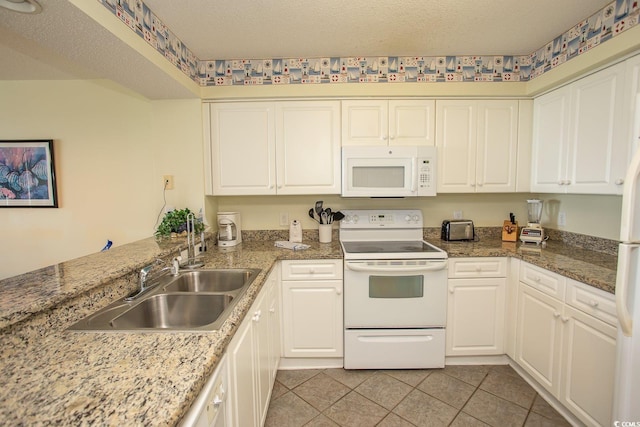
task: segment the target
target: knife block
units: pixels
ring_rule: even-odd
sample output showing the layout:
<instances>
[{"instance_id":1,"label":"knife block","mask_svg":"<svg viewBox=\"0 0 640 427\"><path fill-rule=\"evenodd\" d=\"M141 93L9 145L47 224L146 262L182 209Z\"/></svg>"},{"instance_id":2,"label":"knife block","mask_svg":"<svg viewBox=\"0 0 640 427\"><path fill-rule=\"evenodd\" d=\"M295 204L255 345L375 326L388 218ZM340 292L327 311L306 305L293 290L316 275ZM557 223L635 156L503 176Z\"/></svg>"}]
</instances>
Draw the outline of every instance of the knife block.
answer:
<instances>
[{"instance_id":1,"label":"knife block","mask_svg":"<svg viewBox=\"0 0 640 427\"><path fill-rule=\"evenodd\" d=\"M502 234L502 241L516 242L518 238L518 223L512 223L508 220L503 221Z\"/></svg>"}]
</instances>

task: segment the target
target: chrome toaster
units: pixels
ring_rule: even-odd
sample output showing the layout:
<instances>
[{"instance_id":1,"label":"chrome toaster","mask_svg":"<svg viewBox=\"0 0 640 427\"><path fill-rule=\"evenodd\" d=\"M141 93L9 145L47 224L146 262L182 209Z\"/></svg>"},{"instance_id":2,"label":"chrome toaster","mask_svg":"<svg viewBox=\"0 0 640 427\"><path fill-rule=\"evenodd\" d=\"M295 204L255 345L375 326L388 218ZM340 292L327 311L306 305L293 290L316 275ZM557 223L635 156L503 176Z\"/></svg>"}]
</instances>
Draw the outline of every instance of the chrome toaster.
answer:
<instances>
[{"instance_id":1,"label":"chrome toaster","mask_svg":"<svg viewBox=\"0 0 640 427\"><path fill-rule=\"evenodd\" d=\"M441 239L447 241L452 241L475 240L475 233L473 221L461 219L462 220L444 220L442 224L441 233Z\"/></svg>"}]
</instances>

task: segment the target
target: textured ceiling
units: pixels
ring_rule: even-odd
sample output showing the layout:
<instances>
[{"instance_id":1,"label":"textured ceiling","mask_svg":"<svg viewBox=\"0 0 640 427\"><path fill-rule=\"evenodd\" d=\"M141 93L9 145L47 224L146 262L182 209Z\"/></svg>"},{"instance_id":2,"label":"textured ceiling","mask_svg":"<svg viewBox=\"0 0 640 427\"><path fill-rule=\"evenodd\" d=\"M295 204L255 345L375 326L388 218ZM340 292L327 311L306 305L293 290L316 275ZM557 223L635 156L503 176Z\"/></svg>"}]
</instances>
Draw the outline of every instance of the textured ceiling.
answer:
<instances>
[{"instance_id":1,"label":"textured ceiling","mask_svg":"<svg viewBox=\"0 0 640 427\"><path fill-rule=\"evenodd\" d=\"M516 55L529 54L540 48L560 34L607 5L612 0L405 0L401 1L379 0L299 0L295 1L269 0L146 0L145 3L199 59L245 59L314 57L389 56L490 55Z\"/></svg>"},{"instance_id":2,"label":"textured ceiling","mask_svg":"<svg viewBox=\"0 0 640 427\"><path fill-rule=\"evenodd\" d=\"M199 59L250 59L307 57L479 55L511 55L530 54L611 2L607 0L402 0L325 0L321 2L308 0L291 1L263 0L145 0L146 4ZM191 98L195 95L66 0L39 0L43 7L42 13L35 15L19 14L0 8L0 80L98 78L110 79L151 99ZM134 4L136 0L117 0Z\"/></svg>"}]
</instances>

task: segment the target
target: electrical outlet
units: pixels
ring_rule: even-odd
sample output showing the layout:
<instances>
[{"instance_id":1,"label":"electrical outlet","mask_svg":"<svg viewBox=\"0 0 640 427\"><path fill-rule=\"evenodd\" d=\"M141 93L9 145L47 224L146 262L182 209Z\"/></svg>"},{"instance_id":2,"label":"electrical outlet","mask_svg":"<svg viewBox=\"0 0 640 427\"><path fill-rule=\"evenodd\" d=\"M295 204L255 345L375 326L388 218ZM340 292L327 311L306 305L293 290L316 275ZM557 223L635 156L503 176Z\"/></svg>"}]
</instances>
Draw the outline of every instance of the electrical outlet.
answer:
<instances>
[{"instance_id":1,"label":"electrical outlet","mask_svg":"<svg viewBox=\"0 0 640 427\"><path fill-rule=\"evenodd\" d=\"M453 219L463 219L463 212L461 210L457 210L453 212Z\"/></svg>"},{"instance_id":2,"label":"electrical outlet","mask_svg":"<svg viewBox=\"0 0 640 427\"><path fill-rule=\"evenodd\" d=\"M174 180L173 175L164 175L163 178L164 188L167 190L173 190L174 188Z\"/></svg>"},{"instance_id":3,"label":"electrical outlet","mask_svg":"<svg viewBox=\"0 0 640 427\"><path fill-rule=\"evenodd\" d=\"M558 226L562 226L562 227L566 226L566 214L564 211L560 211L558 214Z\"/></svg>"},{"instance_id":4,"label":"electrical outlet","mask_svg":"<svg viewBox=\"0 0 640 427\"><path fill-rule=\"evenodd\" d=\"M280 226L288 226L289 224L288 212L281 212L279 216L280 217L279 224L280 222Z\"/></svg>"}]
</instances>

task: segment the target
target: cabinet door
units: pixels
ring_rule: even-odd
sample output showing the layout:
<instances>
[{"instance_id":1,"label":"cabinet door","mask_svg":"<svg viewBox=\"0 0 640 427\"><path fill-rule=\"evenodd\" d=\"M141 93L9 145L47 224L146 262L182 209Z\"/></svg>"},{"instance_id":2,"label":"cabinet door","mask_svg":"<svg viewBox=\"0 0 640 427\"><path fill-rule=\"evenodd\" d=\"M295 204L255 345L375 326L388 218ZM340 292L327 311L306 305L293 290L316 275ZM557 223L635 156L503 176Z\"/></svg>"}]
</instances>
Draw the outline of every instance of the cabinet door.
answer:
<instances>
[{"instance_id":1,"label":"cabinet door","mask_svg":"<svg viewBox=\"0 0 640 427\"><path fill-rule=\"evenodd\" d=\"M219 104L210 104L210 116L205 134L209 134L210 150L210 159L207 159L207 173L210 177L211 195L248 195L275 194L275 148L274 107L272 103L221 103Z\"/></svg>"},{"instance_id":2,"label":"cabinet door","mask_svg":"<svg viewBox=\"0 0 640 427\"><path fill-rule=\"evenodd\" d=\"M518 142L518 101L506 101L478 101L478 125L476 173L476 192L516 192L516 169Z\"/></svg>"},{"instance_id":3,"label":"cabinet door","mask_svg":"<svg viewBox=\"0 0 640 427\"><path fill-rule=\"evenodd\" d=\"M243 321L230 344L228 352L230 373L231 425L238 427L256 426L258 418L257 405L259 401L256 379L256 373L254 357L255 347L254 348L253 326L251 321Z\"/></svg>"},{"instance_id":4,"label":"cabinet door","mask_svg":"<svg viewBox=\"0 0 640 427\"><path fill-rule=\"evenodd\" d=\"M518 293L518 321L516 337L516 362L532 376L537 382L554 396L558 397L559 393L560 371L560 362L562 339L562 323L560 319L563 303L520 282Z\"/></svg>"},{"instance_id":5,"label":"cabinet door","mask_svg":"<svg viewBox=\"0 0 640 427\"><path fill-rule=\"evenodd\" d=\"M569 124L570 116L570 92L569 87L564 87L534 99L534 109L531 192L553 192L558 193L566 191L566 174Z\"/></svg>"},{"instance_id":6,"label":"cabinet door","mask_svg":"<svg viewBox=\"0 0 640 427\"><path fill-rule=\"evenodd\" d=\"M276 153L277 193L282 195L299 194L339 194L341 190L340 115L340 101L300 101L298 102L281 102L276 104Z\"/></svg>"},{"instance_id":7,"label":"cabinet door","mask_svg":"<svg viewBox=\"0 0 640 427\"><path fill-rule=\"evenodd\" d=\"M603 194L622 194L622 183L616 184L627 164L628 142L624 140L627 131L623 128L624 64L621 63L579 80L572 84L572 115L569 150L569 170L567 192L572 193Z\"/></svg>"},{"instance_id":8,"label":"cabinet door","mask_svg":"<svg viewBox=\"0 0 640 427\"><path fill-rule=\"evenodd\" d=\"M627 160L628 158L627 167L634 154L638 149L640 144L640 55L637 55L625 61L626 70L625 68L625 93L626 93L624 113L625 113L625 128L628 129L625 140L630 142L628 149ZM628 168L624 167L623 173Z\"/></svg>"},{"instance_id":9,"label":"cabinet door","mask_svg":"<svg viewBox=\"0 0 640 427\"><path fill-rule=\"evenodd\" d=\"M395 100L389 102L389 145L420 145L435 146L435 101L431 100Z\"/></svg>"},{"instance_id":10,"label":"cabinet door","mask_svg":"<svg viewBox=\"0 0 640 427\"><path fill-rule=\"evenodd\" d=\"M349 100L347 101L342 101L342 145L388 145L388 100Z\"/></svg>"},{"instance_id":11,"label":"cabinet door","mask_svg":"<svg viewBox=\"0 0 640 427\"><path fill-rule=\"evenodd\" d=\"M590 426L605 426L612 425L612 415L616 359L616 328L570 307L565 307L565 313L562 319L565 324L563 360L563 378L560 401L576 415L581 421Z\"/></svg>"},{"instance_id":12,"label":"cabinet door","mask_svg":"<svg viewBox=\"0 0 640 427\"><path fill-rule=\"evenodd\" d=\"M333 280L323 281L282 281L283 301L283 341L285 357L343 357L343 315L342 280Z\"/></svg>"},{"instance_id":13,"label":"cabinet door","mask_svg":"<svg viewBox=\"0 0 640 427\"><path fill-rule=\"evenodd\" d=\"M472 101L446 100L442 101L438 100L436 104L436 143L438 154L438 171L437 192L475 192L477 119L476 110Z\"/></svg>"},{"instance_id":14,"label":"cabinet door","mask_svg":"<svg viewBox=\"0 0 640 427\"><path fill-rule=\"evenodd\" d=\"M256 409L258 418L258 425L263 426L266 418L268 404L272 386L271 379L272 375L271 371L270 344L269 302L268 293L268 290L261 293L249 314L252 316L254 344L254 353L255 368L257 384L257 405Z\"/></svg>"},{"instance_id":15,"label":"cabinet door","mask_svg":"<svg viewBox=\"0 0 640 427\"><path fill-rule=\"evenodd\" d=\"M448 279L449 291L446 336L446 356L452 356L467 355L471 356L480 355L495 355L504 354L504 323L506 278L491 278L489 279Z\"/></svg>"},{"instance_id":16,"label":"cabinet door","mask_svg":"<svg viewBox=\"0 0 640 427\"><path fill-rule=\"evenodd\" d=\"M268 308L269 336L269 364L271 376L271 385L275 380L281 356L281 294L280 271L280 266L278 263L272 271L268 279L270 288L268 296L269 300Z\"/></svg>"}]
</instances>

